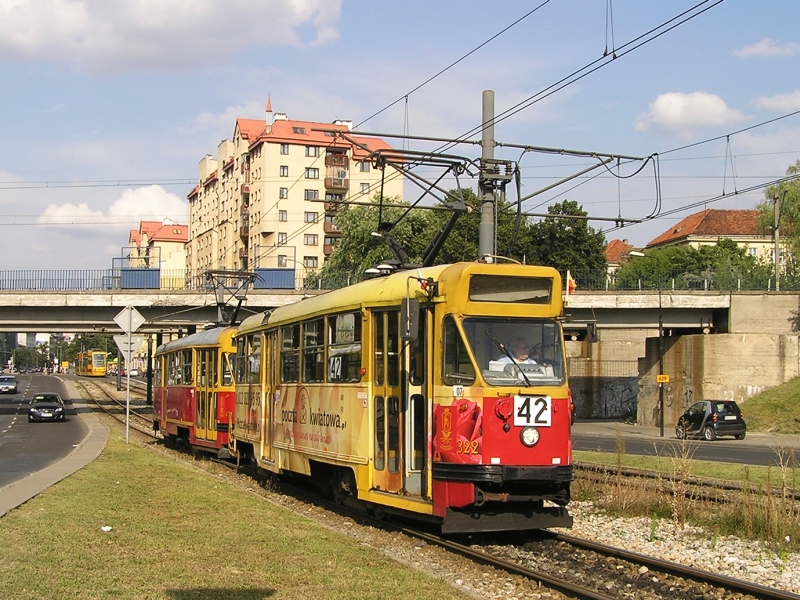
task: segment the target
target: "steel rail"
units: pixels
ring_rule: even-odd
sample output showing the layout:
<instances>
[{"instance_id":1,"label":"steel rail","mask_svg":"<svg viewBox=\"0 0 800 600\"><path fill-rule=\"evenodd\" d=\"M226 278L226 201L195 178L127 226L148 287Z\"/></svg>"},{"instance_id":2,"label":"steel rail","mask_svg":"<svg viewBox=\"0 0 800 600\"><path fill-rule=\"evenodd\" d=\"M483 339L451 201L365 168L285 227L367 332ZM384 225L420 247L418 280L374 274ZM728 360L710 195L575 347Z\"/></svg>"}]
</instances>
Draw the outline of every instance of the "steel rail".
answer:
<instances>
[{"instance_id":1,"label":"steel rail","mask_svg":"<svg viewBox=\"0 0 800 600\"><path fill-rule=\"evenodd\" d=\"M768 600L800 600L800 595L735 578L729 577L664 560L567 535L544 531L547 535L557 540L577 547L651 567L656 570L701 582L712 583L733 592L749 594L757 598Z\"/></svg>"}]
</instances>

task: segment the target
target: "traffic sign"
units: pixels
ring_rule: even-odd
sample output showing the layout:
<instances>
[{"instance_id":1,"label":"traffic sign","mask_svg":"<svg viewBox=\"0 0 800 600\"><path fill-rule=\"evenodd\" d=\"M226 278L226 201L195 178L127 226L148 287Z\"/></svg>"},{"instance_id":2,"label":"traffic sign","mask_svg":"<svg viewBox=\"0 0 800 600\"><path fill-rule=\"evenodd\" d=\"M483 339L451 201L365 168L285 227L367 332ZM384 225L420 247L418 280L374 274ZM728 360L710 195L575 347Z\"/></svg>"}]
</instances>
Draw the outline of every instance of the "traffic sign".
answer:
<instances>
[{"instance_id":1,"label":"traffic sign","mask_svg":"<svg viewBox=\"0 0 800 600\"><path fill-rule=\"evenodd\" d=\"M146 320L134 307L128 306L121 311L114 319L114 320L124 332L131 333L137 330Z\"/></svg>"},{"instance_id":2,"label":"traffic sign","mask_svg":"<svg viewBox=\"0 0 800 600\"><path fill-rule=\"evenodd\" d=\"M144 340L144 336L132 336L128 334L116 335L114 337L115 342L121 353L127 365L130 365L132 354L141 347Z\"/></svg>"}]
</instances>

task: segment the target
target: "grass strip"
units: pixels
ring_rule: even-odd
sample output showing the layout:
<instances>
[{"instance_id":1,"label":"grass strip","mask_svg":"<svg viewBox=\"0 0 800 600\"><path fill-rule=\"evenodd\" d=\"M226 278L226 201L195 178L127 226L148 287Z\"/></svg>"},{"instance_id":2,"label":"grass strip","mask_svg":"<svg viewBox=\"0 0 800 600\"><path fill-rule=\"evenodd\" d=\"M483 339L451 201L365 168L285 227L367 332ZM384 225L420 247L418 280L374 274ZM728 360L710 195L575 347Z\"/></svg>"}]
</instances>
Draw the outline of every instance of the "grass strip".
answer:
<instances>
[{"instance_id":1,"label":"grass strip","mask_svg":"<svg viewBox=\"0 0 800 600\"><path fill-rule=\"evenodd\" d=\"M398 564L376 550L265 501L224 480L162 456L133 441L126 446L124 436L113 430L106 449L94 462L0 519L0 597L20 599L92 599L241 600L387 598L464 598L446 582Z\"/></svg>"}]
</instances>

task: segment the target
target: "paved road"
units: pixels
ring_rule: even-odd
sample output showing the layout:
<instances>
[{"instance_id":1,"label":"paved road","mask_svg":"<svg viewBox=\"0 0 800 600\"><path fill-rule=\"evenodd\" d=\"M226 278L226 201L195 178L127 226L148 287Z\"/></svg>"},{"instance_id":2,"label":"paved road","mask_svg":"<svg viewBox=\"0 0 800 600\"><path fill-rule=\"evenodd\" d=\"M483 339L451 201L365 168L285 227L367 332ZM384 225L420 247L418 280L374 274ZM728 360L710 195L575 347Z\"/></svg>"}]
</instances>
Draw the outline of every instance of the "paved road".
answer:
<instances>
[{"instance_id":1,"label":"paved road","mask_svg":"<svg viewBox=\"0 0 800 600\"><path fill-rule=\"evenodd\" d=\"M37 472L69 455L85 437L88 431L86 424L77 415L64 383L56 376L34 375L19 375L19 393L0 395L0 487L4 486ZM60 394L66 403L66 422L41 422L27 423L27 401L33 394L41 392L55 392Z\"/></svg>"},{"instance_id":2,"label":"paved road","mask_svg":"<svg viewBox=\"0 0 800 600\"><path fill-rule=\"evenodd\" d=\"M595 421L585 421L574 424L573 433L573 450L579 450L615 453L617 449L617 433L624 440L625 453L641 455L681 456L684 451L679 441L675 438L673 429L665 430L665 437L661 438L658 428L619 423ZM687 450L694 459L755 465L778 464L778 452L782 447L785 451L792 448L800 459L800 437L794 436L748 433L744 441L731 438L719 438L712 442L701 440L692 440L687 443Z\"/></svg>"}]
</instances>

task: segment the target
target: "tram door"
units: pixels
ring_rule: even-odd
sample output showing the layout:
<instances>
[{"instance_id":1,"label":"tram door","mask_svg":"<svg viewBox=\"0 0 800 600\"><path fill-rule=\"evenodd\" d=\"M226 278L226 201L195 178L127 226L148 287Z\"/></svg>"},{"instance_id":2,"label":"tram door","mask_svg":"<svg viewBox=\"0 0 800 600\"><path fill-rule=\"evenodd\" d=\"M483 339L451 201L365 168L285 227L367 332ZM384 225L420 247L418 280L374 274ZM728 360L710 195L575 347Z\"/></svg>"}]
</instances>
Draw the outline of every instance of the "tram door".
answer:
<instances>
[{"instance_id":1,"label":"tram door","mask_svg":"<svg viewBox=\"0 0 800 600\"><path fill-rule=\"evenodd\" d=\"M405 454L405 491L412 496L428 497L426 470L427 466L427 433L429 425L429 398L434 397L430 388L432 383L430 376L431 345L432 333L428 328L433 321L428 310L423 307L420 311L418 335L416 340L404 343L404 379L406 404L404 409L406 427L404 445L408 450Z\"/></svg>"},{"instance_id":2,"label":"tram door","mask_svg":"<svg viewBox=\"0 0 800 600\"><path fill-rule=\"evenodd\" d=\"M216 349L198 349L197 354L197 371L195 379L197 383L197 403L195 429L195 437L202 440L215 441L217 437L215 424L217 404L215 391L218 372L218 357Z\"/></svg>"},{"instance_id":3,"label":"tram door","mask_svg":"<svg viewBox=\"0 0 800 600\"><path fill-rule=\"evenodd\" d=\"M401 347L399 333L400 310L373 311L372 324L373 346L373 425L374 437L373 472L373 487L382 491L399 492L404 487L403 474L403 445L404 437L403 402L403 392L401 382Z\"/></svg>"},{"instance_id":4,"label":"tram door","mask_svg":"<svg viewBox=\"0 0 800 600\"><path fill-rule=\"evenodd\" d=\"M263 386L263 408L262 445L262 458L269 461L273 460L272 449L274 430L274 411L277 404L276 393L278 356L277 351L277 330L273 330L266 333L262 352L264 363L262 370L264 379Z\"/></svg>"}]
</instances>

